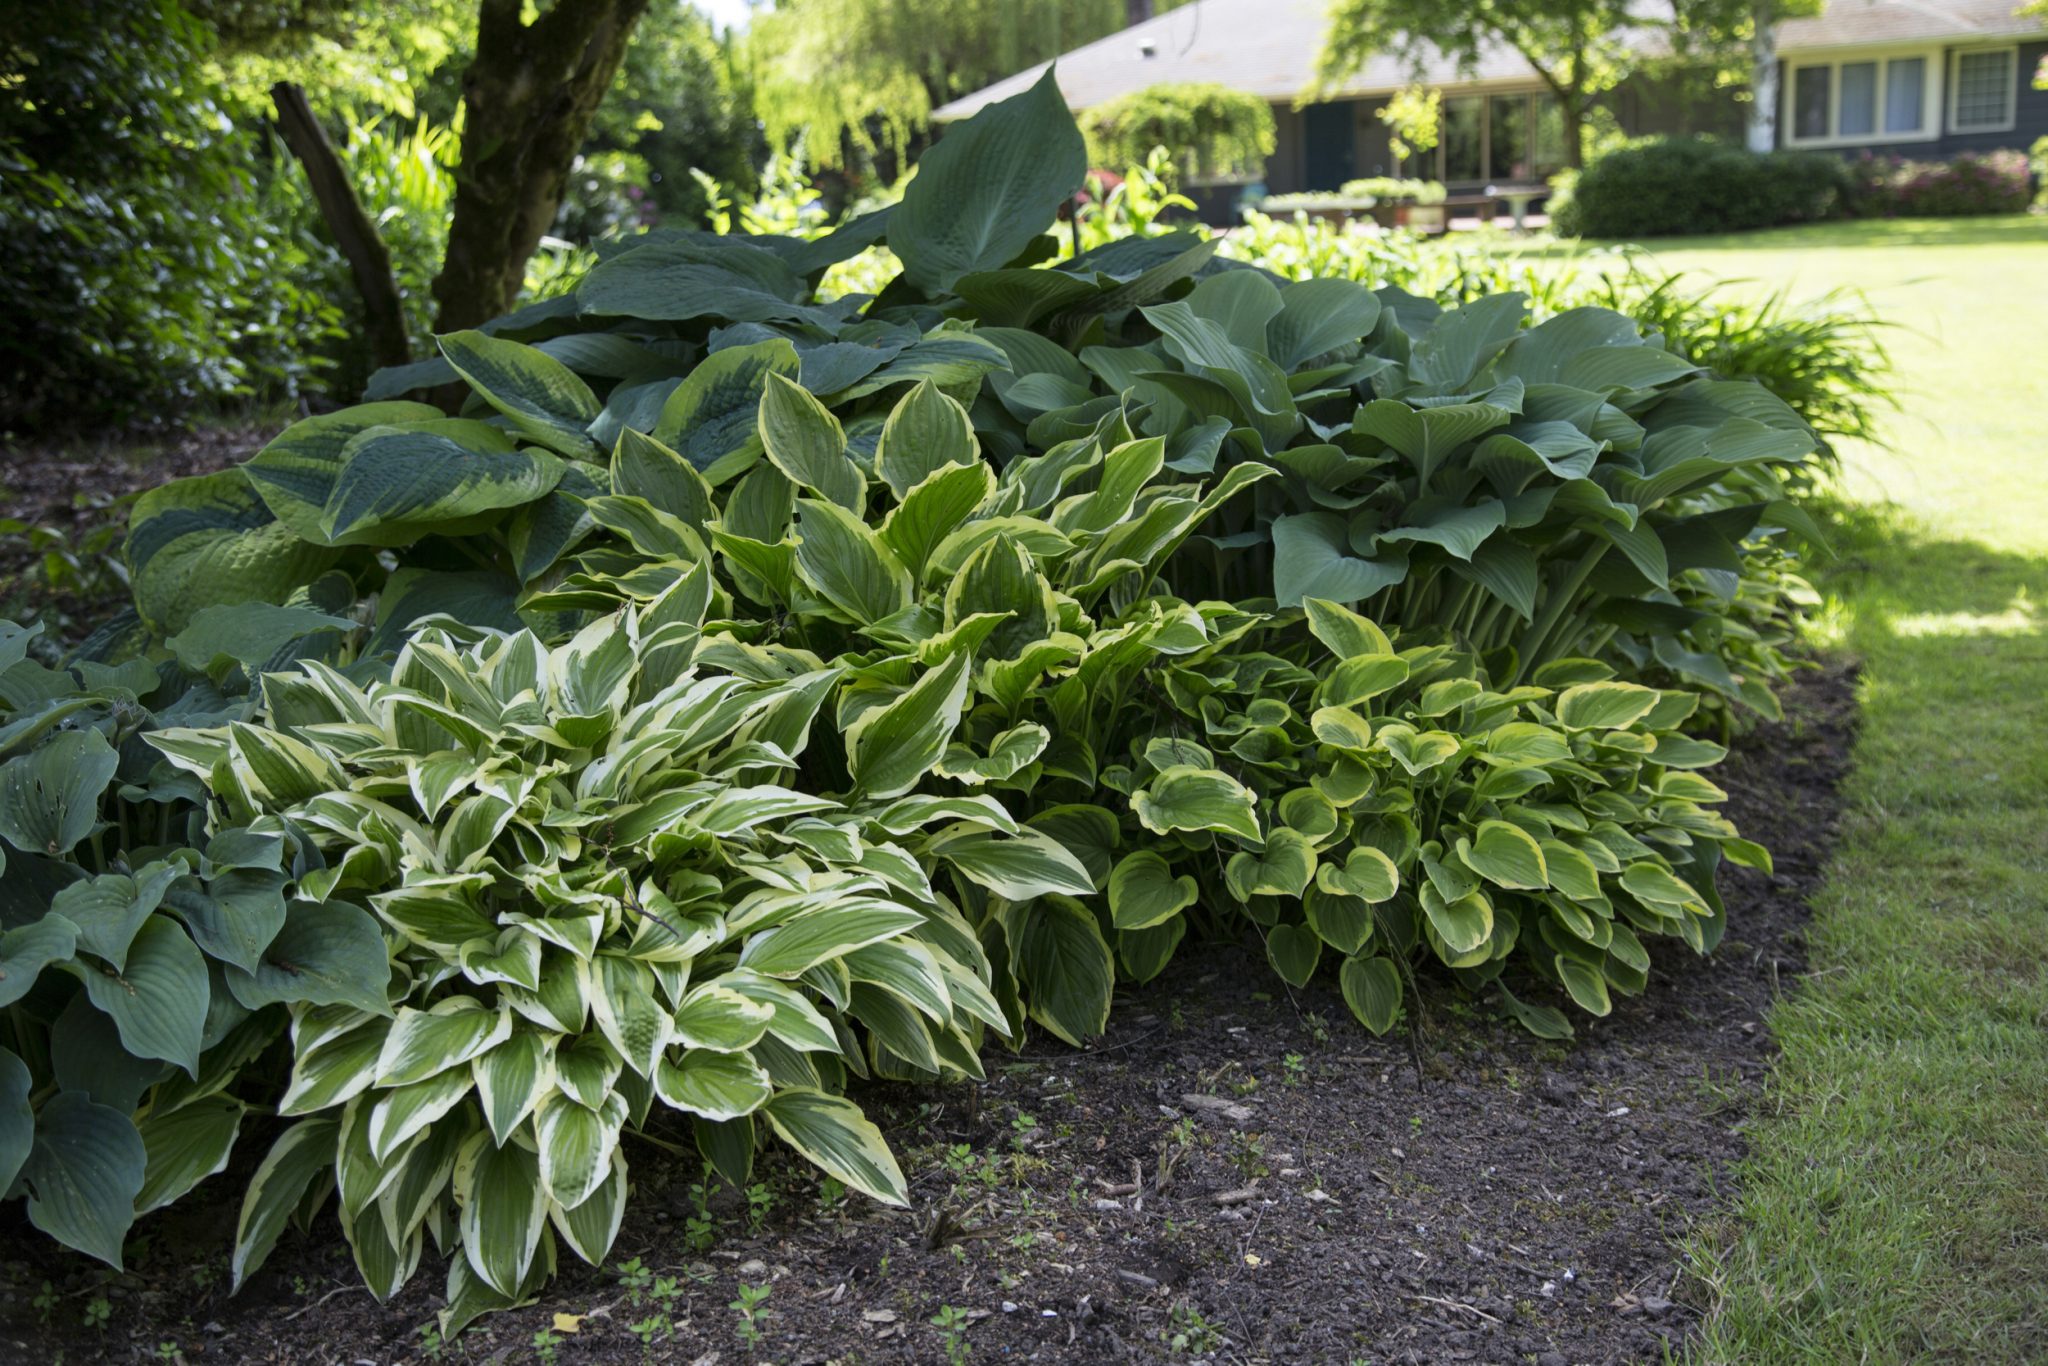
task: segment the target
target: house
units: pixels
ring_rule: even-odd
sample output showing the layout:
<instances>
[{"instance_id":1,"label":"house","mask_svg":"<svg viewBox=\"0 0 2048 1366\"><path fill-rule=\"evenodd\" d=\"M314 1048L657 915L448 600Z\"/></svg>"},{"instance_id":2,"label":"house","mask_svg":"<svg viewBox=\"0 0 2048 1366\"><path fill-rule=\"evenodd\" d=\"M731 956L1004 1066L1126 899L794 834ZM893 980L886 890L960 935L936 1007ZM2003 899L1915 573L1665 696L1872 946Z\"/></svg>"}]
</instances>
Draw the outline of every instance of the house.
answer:
<instances>
[{"instance_id":1,"label":"house","mask_svg":"<svg viewBox=\"0 0 2048 1366\"><path fill-rule=\"evenodd\" d=\"M1057 79L1069 106L1077 110L1159 83L1213 82L1265 98L1273 104L1279 137L1263 181L1270 193L1333 189L1362 176L1405 174L1441 180L1456 194L1506 182L1539 182L1565 165L1561 125L1553 99L1529 63L1506 47L1485 52L1469 70L1441 56L1423 63L1419 83L1443 93L1439 145L1398 167L1377 114L1391 94L1419 80L1413 65L1390 54L1375 58L1337 90L1305 106L1327 20L1327 0L1195 0L1057 58ZM2016 13L2015 0L1831 0L1822 16L1784 22L1776 32L1778 116L1765 133L1775 146L1931 158L1999 148L2025 148L2048 132L2048 90L2034 88L2033 76L2048 53L2048 19ZM1751 117L1748 94L1715 86L1700 72L1632 77L1603 103L1626 134L1712 133L1740 140ZM1042 64L949 103L935 112L940 121L964 117L988 103L1023 91L1044 72Z\"/></svg>"}]
</instances>

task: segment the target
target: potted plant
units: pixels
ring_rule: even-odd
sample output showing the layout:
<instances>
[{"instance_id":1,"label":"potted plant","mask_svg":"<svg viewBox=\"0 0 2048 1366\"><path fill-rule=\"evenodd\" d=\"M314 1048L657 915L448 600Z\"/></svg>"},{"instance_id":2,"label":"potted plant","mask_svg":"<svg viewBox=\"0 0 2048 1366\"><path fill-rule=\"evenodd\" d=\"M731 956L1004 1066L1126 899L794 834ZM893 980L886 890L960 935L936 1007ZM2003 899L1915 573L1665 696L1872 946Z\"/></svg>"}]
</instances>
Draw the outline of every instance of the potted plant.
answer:
<instances>
[{"instance_id":1,"label":"potted plant","mask_svg":"<svg viewBox=\"0 0 2048 1366\"><path fill-rule=\"evenodd\" d=\"M1370 204L1373 218L1384 228L1403 227L1422 232L1441 232L1444 226L1444 206L1447 196L1446 188L1441 182L1395 177L1373 177L1348 182L1340 193L1348 199L1365 201Z\"/></svg>"}]
</instances>

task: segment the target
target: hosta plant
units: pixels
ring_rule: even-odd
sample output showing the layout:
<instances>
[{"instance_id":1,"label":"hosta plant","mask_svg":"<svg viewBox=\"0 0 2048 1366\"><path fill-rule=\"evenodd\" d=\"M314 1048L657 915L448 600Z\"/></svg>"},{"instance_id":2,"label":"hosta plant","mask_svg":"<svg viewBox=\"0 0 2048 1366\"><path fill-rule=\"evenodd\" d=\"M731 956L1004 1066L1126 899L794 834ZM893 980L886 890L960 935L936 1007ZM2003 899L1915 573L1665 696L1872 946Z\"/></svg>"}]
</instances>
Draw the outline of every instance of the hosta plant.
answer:
<instances>
[{"instance_id":1,"label":"hosta plant","mask_svg":"<svg viewBox=\"0 0 2048 1366\"><path fill-rule=\"evenodd\" d=\"M210 833L201 828L202 787L161 763L146 741L161 725L233 721L248 711L239 657L266 658L310 636L340 637L350 624L308 609L275 608L264 622L205 621L177 637L161 661L37 658L40 629L0 622L0 1007L0 1189L26 1198L29 1221L62 1243L120 1267L126 1232L137 1217L169 1203L226 1165L251 1101L260 1103L265 1068L255 1064L284 1027L284 1002L382 1002L385 958L374 921L346 907L309 907L288 898L282 839L225 824Z\"/></svg>"},{"instance_id":2,"label":"hosta plant","mask_svg":"<svg viewBox=\"0 0 2048 1366\"><path fill-rule=\"evenodd\" d=\"M669 1115L688 1120L706 1157L741 1181L757 1140L772 1132L837 1179L882 1201L903 1203L904 1183L875 1126L837 1093L847 1073L976 1077L983 1028L1008 1029L977 935L930 878L935 861L1021 888L1075 884L1079 868L985 800L906 797L938 733L933 712L961 675L956 657L848 726L853 791L836 800L798 773L836 670L799 651L705 631L712 584L703 565L642 607L601 619L552 650L531 633L430 626L402 648L388 678L359 682L321 664L267 678L258 725L158 732L150 742L212 789L223 819L288 848L288 894L311 907L365 907L380 922L391 956L390 996L293 1010L294 1067L279 1112L294 1119L258 1172L244 1205L234 1264L238 1281L264 1259L290 1217L318 1208L327 1189L370 1289L388 1297L413 1274L428 1236L453 1255L448 1290L453 1321L520 1300L549 1275L561 1245L598 1264L618 1231L629 1181L622 1136Z\"/></svg>"}]
</instances>

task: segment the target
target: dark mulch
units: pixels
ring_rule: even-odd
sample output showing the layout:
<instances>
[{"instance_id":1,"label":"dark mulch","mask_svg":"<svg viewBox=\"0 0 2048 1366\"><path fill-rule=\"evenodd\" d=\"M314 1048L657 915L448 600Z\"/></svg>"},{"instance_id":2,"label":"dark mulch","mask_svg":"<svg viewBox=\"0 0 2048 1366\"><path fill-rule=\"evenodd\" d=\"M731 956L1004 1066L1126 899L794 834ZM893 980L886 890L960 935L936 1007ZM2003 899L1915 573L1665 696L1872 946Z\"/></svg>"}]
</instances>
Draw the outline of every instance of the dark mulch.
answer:
<instances>
[{"instance_id":1,"label":"dark mulch","mask_svg":"<svg viewBox=\"0 0 2048 1366\"><path fill-rule=\"evenodd\" d=\"M89 626L124 597L110 561L118 557L130 505L136 494L175 478L214 472L247 458L276 431L275 425L241 424L210 427L137 441L123 438L81 438L71 442L0 444L0 522L21 524L0 529L0 611L24 620L41 616L68 634Z\"/></svg>"},{"instance_id":2,"label":"dark mulch","mask_svg":"<svg viewBox=\"0 0 2048 1366\"><path fill-rule=\"evenodd\" d=\"M710 1199L715 1241L691 1248L694 1169L638 1141L630 1152L638 1193L607 1270L569 1263L538 1305L484 1321L436 1354L421 1337L440 1302L441 1272L433 1258L395 1302L380 1308L362 1289L330 1217L307 1239L292 1235L241 1297L225 1293L236 1171L218 1179L215 1201L190 1200L145 1225L130 1273L119 1277L7 1229L11 1260L0 1271L0 1359L143 1360L166 1343L203 1362L944 1362L947 1335L928 1321L949 1305L969 1315L957 1346L970 1361L1591 1362L1656 1361L1696 1323L1708 1293L1684 1277L1674 1243L1725 1209L1744 1118L1774 1053L1761 1016L1803 973L1806 912L1833 840L1854 714L1847 671L1809 673L1789 697L1789 721L1752 734L1720 775L1742 828L1776 850L1775 876L1730 871L1731 941L1704 963L1665 951L1651 989L1565 1046L1541 1044L1434 989L1414 1037L1370 1038L1327 986L1289 995L1252 948L1188 951L1164 981L1120 999L1109 1038L1081 1053L1035 1038L1020 1059L992 1053L987 1086L936 1091L873 1087L863 1095L910 1174L916 1210L890 1213L858 1199L824 1208L815 1175L778 1153L766 1159L760 1217L730 1189ZM769 1286L760 1346L745 1345L732 1304L740 1284ZM618 1265L632 1258L678 1285L665 1305L621 1282ZM559 1314L571 1315L550 1358L533 1345ZM96 1296L112 1311L104 1330L82 1326Z\"/></svg>"}]
</instances>

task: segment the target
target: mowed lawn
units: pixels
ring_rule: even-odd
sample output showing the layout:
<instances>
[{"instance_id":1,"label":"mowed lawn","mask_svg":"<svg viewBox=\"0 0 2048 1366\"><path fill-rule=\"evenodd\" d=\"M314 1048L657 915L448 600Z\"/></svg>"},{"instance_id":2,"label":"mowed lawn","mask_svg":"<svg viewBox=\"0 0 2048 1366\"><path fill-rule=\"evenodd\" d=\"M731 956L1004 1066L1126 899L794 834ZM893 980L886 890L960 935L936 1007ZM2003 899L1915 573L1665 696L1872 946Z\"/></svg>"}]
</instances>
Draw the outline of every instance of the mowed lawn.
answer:
<instances>
[{"instance_id":1,"label":"mowed lawn","mask_svg":"<svg viewBox=\"0 0 2048 1366\"><path fill-rule=\"evenodd\" d=\"M2048 1361L2048 218L1837 225L1657 245L1657 264L1804 296L1859 289L1887 324L1901 409L1886 422L1889 449L1845 449L1849 499L1833 563L1820 570L1829 642L1861 661L1864 712L1837 861L1815 912L1810 976L1771 1016L1784 1055L1755 1122L1732 1219L1692 1241L1693 1269L1719 1300L1697 1356L1713 1362Z\"/></svg>"}]
</instances>

